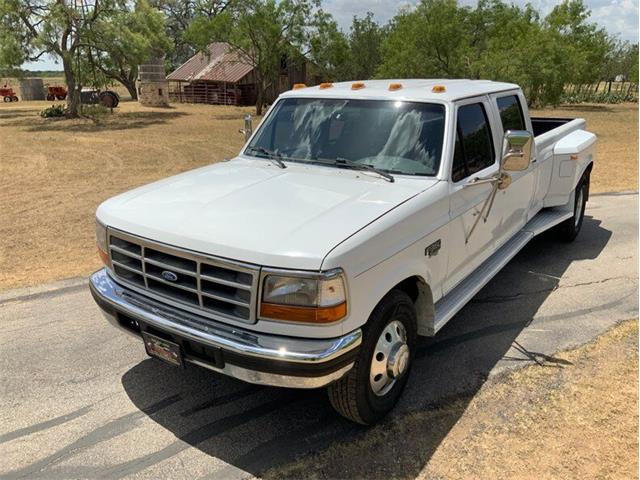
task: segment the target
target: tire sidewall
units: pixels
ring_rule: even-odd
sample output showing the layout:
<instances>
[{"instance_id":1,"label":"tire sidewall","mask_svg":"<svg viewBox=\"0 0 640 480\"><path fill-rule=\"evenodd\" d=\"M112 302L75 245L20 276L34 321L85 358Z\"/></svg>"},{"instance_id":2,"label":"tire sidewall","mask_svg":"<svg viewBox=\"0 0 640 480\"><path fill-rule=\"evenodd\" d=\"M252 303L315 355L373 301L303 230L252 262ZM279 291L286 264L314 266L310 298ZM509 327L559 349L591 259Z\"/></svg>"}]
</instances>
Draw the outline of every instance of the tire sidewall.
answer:
<instances>
[{"instance_id":1,"label":"tire sidewall","mask_svg":"<svg viewBox=\"0 0 640 480\"><path fill-rule=\"evenodd\" d=\"M583 179L576 190L574 205L574 215L572 218L575 234L576 236L581 229L584 218L585 211L587 198L587 184ZM578 209L578 204L579 194L580 190L582 192L581 201L582 203L580 213L580 217L577 224L575 222L575 216Z\"/></svg>"},{"instance_id":2,"label":"tire sidewall","mask_svg":"<svg viewBox=\"0 0 640 480\"><path fill-rule=\"evenodd\" d=\"M392 291L375 309L365 327L364 337L358 361L359 365L357 372L357 389L358 409L363 420L370 425L386 414L397 402L403 391L411 371L417 336L416 327L416 315L414 305L408 295L400 291ZM407 369L396 381L395 385L384 396L379 396L374 393L370 384L370 370L372 357L379 337L386 326L393 320L397 320L404 325L407 335L407 341L410 351L410 360Z\"/></svg>"}]
</instances>

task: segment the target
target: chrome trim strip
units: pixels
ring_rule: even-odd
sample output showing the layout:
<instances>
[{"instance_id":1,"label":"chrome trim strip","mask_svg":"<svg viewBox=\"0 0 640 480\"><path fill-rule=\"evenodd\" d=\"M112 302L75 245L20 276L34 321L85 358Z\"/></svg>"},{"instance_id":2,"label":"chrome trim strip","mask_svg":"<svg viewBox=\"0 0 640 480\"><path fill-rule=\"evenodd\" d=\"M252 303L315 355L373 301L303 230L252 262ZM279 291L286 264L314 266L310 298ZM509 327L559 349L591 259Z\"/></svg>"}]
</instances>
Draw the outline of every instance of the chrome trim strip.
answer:
<instances>
[{"instance_id":1,"label":"chrome trim strip","mask_svg":"<svg viewBox=\"0 0 640 480\"><path fill-rule=\"evenodd\" d=\"M362 340L362 333L359 329L341 337L328 339L314 339L287 337L244 330L227 325L210 322L206 319L152 300L118 284L111 278L104 268L90 276L90 287L101 300L135 318L161 329L210 346L223 348L241 354L269 360L283 361L310 364L318 364L332 360L359 346Z\"/></svg>"}]
</instances>

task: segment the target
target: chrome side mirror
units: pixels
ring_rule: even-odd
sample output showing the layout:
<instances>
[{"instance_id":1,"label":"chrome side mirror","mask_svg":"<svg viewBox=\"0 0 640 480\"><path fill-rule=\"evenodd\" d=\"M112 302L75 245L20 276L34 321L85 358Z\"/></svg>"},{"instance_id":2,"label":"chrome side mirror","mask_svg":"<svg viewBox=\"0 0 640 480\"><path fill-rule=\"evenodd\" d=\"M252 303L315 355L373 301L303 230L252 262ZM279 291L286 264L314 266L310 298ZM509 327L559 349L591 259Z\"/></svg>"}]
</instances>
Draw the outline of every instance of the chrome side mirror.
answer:
<instances>
[{"instance_id":1,"label":"chrome side mirror","mask_svg":"<svg viewBox=\"0 0 640 480\"><path fill-rule=\"evenodd\" d=\"M244 118L244 128L239 130L239 132L243 134L245 138L245 142L248 141L251 136L253 131L252 126L252 117L250 114L246 114Z\"/></svg>"},{"instance_id":2,"label":"chrome side mirror","mask_svg":"<svg viewBox=\"0 0 640 480\"><path fill-rule=\"evenodd\" d=\"M533 139L533 135L529 132L524 130L507 130L504 135L503 150L503 154L500 168L504 171L523 171L527 169L531 163Z\"/></svg>"}]
</instances>

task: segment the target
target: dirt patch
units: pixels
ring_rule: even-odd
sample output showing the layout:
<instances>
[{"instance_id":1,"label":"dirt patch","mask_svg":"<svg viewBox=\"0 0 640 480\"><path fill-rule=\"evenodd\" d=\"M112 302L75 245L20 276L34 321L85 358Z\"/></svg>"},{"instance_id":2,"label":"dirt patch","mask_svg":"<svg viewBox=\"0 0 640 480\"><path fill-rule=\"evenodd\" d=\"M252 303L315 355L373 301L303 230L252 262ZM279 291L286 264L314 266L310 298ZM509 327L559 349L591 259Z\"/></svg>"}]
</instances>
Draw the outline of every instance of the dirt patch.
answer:
<instances>
[{"instance_id":1,"label":"dirt patch","mask_svg":"<svg viewBox=\"0 0 640 480\"><path fill-rule=\"evenodd\" d=\"M473 398L462 398L389 421L371 429L358 441L338 444L287 466L267 472L265 478L365 478L369 479L396 478L444 479L477 478L638 478L638 321L629 321L620 325L586 346L556 355L563 362L540 366L536 365L489 380Z\"/></svg>"},{"instance_id":2,"label":"dirt patch","mask_svg":"<svg viewBox=\"0 0 640 480\"><path fill-rule=\"evenodd\" d=\"M598 135L598 141L596 159L591 178L591 192L638 191L638 103L626 103L625 104L605 105L597 104L569 105L556 109L535 110L531 112L531 116L585 118L587 122L587 129Z\"/></svg>"},{"instance_id":3,"label":"dirt patch","mask_svg":"<svg viewBox=\"0 0 640 480\"><path fill-rule=\"evenodd\" d=\"M135 102L122 102L114 115L106 115L97 120L44 120L37 113L52 102L20 102L0 105L0 153L0 289L28 286L63 278L86 275L99 266L94 244L94 212L100 202L120 192L187 170L195 168L235 155L244 142L239 132L244 114L253 112L253 108L175 104L169 109L144 108ZM536 111L535 115L585 116L589 128L599 134L598 160L592 176L592 191L635 190L637 186L637 137L638 115L636 104L571 107L567 109Z\"/></svg>"}]
</instances>

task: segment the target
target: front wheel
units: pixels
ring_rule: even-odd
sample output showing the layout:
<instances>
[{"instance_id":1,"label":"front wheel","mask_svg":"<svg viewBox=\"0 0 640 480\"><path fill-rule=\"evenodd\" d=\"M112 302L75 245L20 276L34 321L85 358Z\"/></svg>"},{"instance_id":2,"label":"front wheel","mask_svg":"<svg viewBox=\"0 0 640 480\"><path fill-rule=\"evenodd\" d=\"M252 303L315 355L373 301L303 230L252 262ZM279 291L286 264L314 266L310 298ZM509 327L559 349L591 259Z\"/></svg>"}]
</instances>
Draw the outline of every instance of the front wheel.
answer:
<instances>
[{"instance_id":1,"label":"front wheel","mask_svg":"<svg viewBox=\"0 0 640 480\"><path fill-rule=\"evenodd\" d=\"M572 217L561 223L558 227L558 233L562 241L571 242L576 238L580 231L583 222L587 198L588 192L588 176L584 177L576 187L574 201L574 213Z\"/></svg>"},{"instance_id":2,"label":"front wheel","mask_svg":"<svg viewBox=\"0 0 640 480\"><path fill-rule=\"evenodd\" d=\"M417 321L415 309L410 297L400 290L393 290L377 305L363 330L363 340L358 356L352 369L342 378L328 387L329 398L332 405L341 415L355 422L366 425L373 424L383 417L395 406L407 382L416 341L416 329Z\"/></svg>"}]
</instances>

